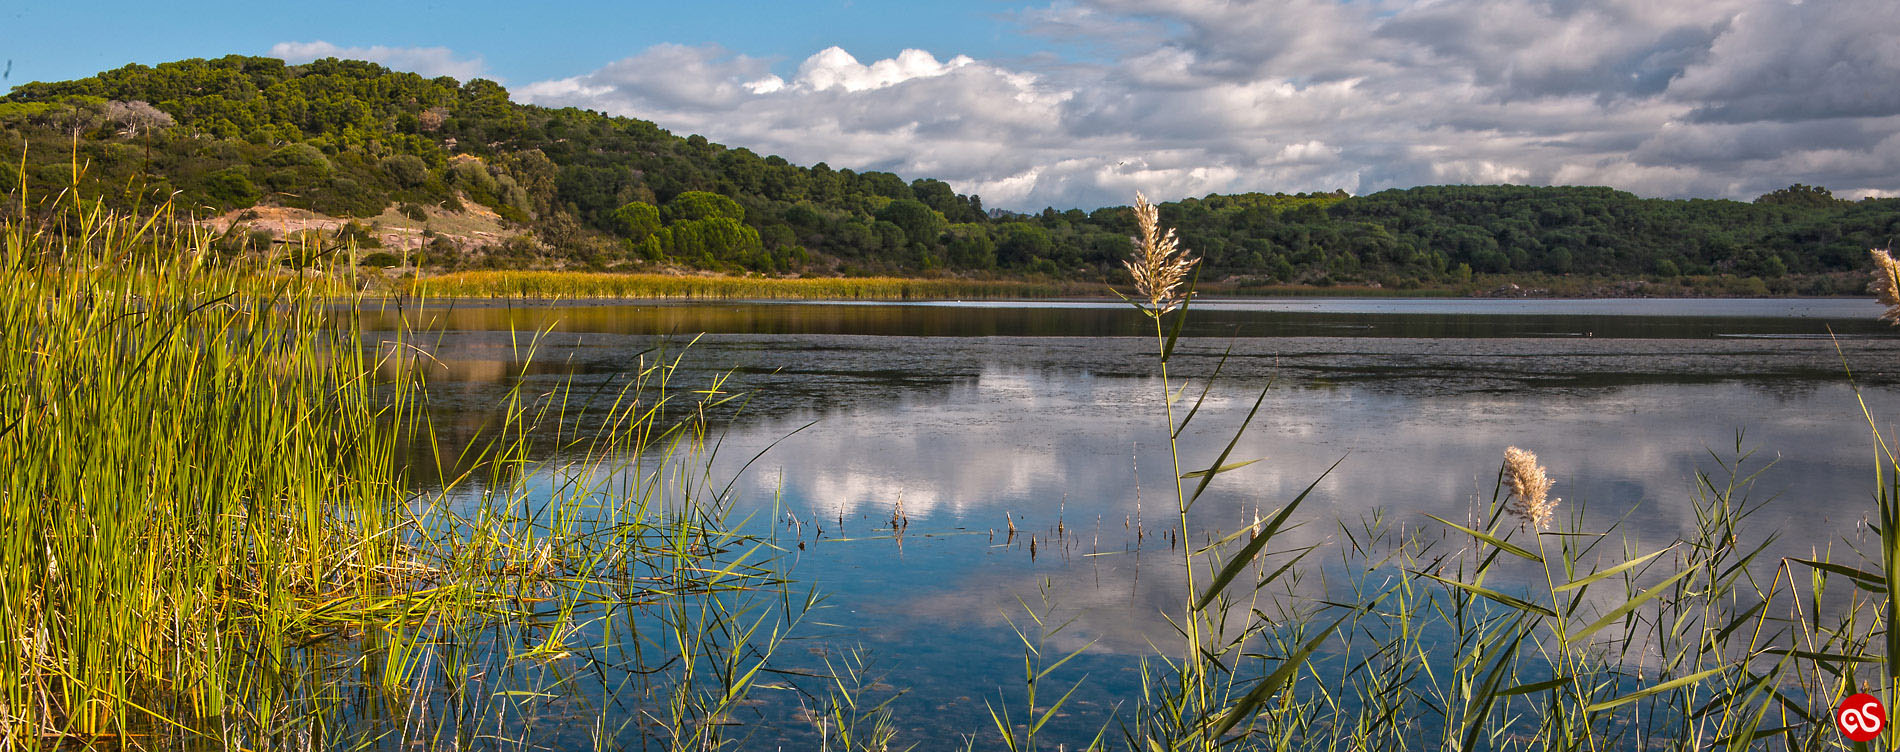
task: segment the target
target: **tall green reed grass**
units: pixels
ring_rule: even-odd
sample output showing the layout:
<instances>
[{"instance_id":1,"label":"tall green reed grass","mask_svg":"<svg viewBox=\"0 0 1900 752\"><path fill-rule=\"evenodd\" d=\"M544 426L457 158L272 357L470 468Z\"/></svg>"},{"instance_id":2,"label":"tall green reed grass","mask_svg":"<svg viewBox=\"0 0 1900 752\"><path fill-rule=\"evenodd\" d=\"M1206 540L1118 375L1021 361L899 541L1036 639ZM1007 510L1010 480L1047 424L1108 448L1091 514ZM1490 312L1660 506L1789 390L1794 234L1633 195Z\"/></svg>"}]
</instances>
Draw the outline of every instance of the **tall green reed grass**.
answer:
<instances>
[{"instance_id":1,"label":"tall green reed grass","mask_svg":"<svg viewBox=\"0 0 1900 752\"><path fill-rule=\"evenodd\" d=\"M4 224L0 280L0 465L8 469L0 494L0 749L35 749L80 744L237 748L528 743L541 730L602 748L633 742L682 749L718 749L738 735L729 721L810 599L788 589L774 544L728 519L731 491L708 472L717 443L707 416L735 405L721 384L674 384L681 356L650 352L617 384L589 391L513 392L490 430L459 452L437 447L425 384L430 365L411 332L364 333L352 314L365 300L338 293L337 270L305 274L215 260L207 237L168 207L123 216L71 199L23 209ZM397 460L402 448L419 445L455 458L425 488ZM555 702L570 709L558 725L535 725ZM574 713L591 714L586 733L573 732Z\"/></svg>"}]
</instances>

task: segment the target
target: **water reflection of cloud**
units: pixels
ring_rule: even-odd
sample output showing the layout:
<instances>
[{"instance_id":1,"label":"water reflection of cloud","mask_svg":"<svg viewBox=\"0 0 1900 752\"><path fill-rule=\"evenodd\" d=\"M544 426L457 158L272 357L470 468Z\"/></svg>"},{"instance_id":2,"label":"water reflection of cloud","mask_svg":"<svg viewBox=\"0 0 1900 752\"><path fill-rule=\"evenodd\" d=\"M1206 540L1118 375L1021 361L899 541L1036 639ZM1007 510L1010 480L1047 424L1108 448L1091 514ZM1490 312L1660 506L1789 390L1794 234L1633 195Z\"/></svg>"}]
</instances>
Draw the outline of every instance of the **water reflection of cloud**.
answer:
<instances>
[{"instance_id":1,"label":"water reflection of cloud","mask_svg":"<svg viewBox=\"0 0 1900 752\"><path fill-rule=\"evenodd\" d=\"M1069 409L1071 402L1020 374L984 374L974 385L953 389L947 404L898 403L882 410L859 410L827 417L778 446L752 477L754 491L782 483L789 496L803 500L815 511L827 514L889 513L899 498L913 519L942 514L963 517L996 500L1019 499L1036 489L1069 487L1074 483L1056 437L1038 435L1042 417ZM790 431L786 422L773 422L763 429L741 429L744 444L753 445L770 430Z\"/></svg>"},{"instance_id":2,"label":"water reflection of cloud","mask_svg":"<svg viewBox=\"0 0 1900 752\"><path fill-rule=\"evenodd\" d=\"M1804 467L1801 492L1832 501L1857 495L1866 440L1854 423L1858 409L1843 388L1824 388L1790 405L1742 385L1640 387L1536 399L1487 394L1416 397L1361 393L1270 392L1252 431L1237 445L1232 458L1269 458L1217 481L1206 509L1270 508L1298 493L1335 459L1347 457L1339 472L1322 481L1314 500L1337 514L1385 508L1462 512L1476 495L1487 495L1503 446L1521 445L1539 452L1559 482L1555 493L1614 517L1636 503L1648 502L1640 518L1654 534L1674 533L1693 519L1685 502L1696 468L1713 465L1708 451L1731 449L1736 429L1747 428L1746 447L1769 447ZM985 372L973 385L952 390L943 403L898 405L828 416L778 447L753 475L756 489L783 480L787 493L821 510L859 511L867 506L888 507L900 492L914 517L948 514L958 523L1002 514L1047 514L1061 498L1073 509L1113 517L1134 512L1137 477L1149 508L1167 502L1167 457L1153 380ZM1253 395L1218 386L1182 441L1184 456L1202 464L1217 453ZM788 421L738 428L743 443L761 443L791 429Z\"/></svg>"},{"instance_id":3,"label":"water reflection of cloud","mask_svg":"<svg viewBox=\"0 0 1900 752\"><path fill-rule=\"evenodd\" d=\"M1780 494L1759 513L1757 524L1785 535L1771 555L1800 554L1849 534L1866 505L1868 441L1852 394L1843 386L1822 385L1803 396L1769 395L1740 383L1622 388L1536 397L1493 393L1411 396L1366 392L1270 391L1254 428L1236 447L1232 458L1269 458L1217 480L1193 516L1212 536L1235 530L1291 499L1343 455L1340 469L1319 483L1301 516L1313 523L1286 533L1286 546L1331 543L1338 533L1333 520L1356 520L1380 510L1407 526L1432 525L1423 512L1466 521L1490 498L1503 446L1519 445L1536 450L1554 475L1565 512L1587 505L1586 527L1600 530L1627 515L1618 532L1640 550L1652 550L1693 529L1695 472L1721 472L1714 458L1732 459L1736 430L1747 428L1744 448L1762 448L1745 471L1779 460L1751 491L1757 502ZM1026 535L1048 535L1061 513L1069 531L1101 536L1090 544L1113 551L1130 545L1123 521L1136 515L1137 495L1149 534L1171 525L1165 438L1151 412L1160 405L1154 380L987 371L973 383L951 390L942 402L905 404L828 416L768 454L749 482L758 493L783 484L787 500L818 513L887 518L900 493L914 530L1003 529L1006 512ZM1150 596L1130 595L1135 577L1111 564L1091 565L1087 571L1063 571L1080 582L1129 581L1070 592L1079 608L1102 608L1110 615L1093 635L1129 647L1157 626ZM988 614L1011 605L1047 572L993 562L978 564L956 593L934 592L902 607L924 613ZM1245 386L1216 387L1196 426L1181 438L1194 470L1216 455L1254 395ZM941 577L950 562L915 555L890 566L913 570L912 578ZM743 443L764 442L789 424L769 421L738 430ZM1140 574L1166 593L1165 571L1149 568ZM1877 392L1874 404L1896 415L1894 395Z\"/></svg>"}]
</instances>

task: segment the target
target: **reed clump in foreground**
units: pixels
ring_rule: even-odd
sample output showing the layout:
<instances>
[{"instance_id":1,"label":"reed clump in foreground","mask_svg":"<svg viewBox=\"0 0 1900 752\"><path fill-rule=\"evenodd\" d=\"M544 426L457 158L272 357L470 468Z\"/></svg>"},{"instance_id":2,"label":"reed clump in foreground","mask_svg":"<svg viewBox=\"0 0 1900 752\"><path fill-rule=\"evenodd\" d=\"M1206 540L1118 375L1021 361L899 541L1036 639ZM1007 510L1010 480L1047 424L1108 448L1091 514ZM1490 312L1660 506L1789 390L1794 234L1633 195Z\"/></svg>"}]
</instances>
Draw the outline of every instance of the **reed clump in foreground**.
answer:
<instances>
[{"instance_id":1,"label":"reed clump in foreground","mask_svg":"<svg viewBox=\"0 0 1900 752\"><path fill-rule=\"evenodd\" d=\"M881 277L827 277L785 278L675 275L560 271L470 271L418 277L399 284L398 290L404 294L436 298L474 297L529 298L632 298L737 300L750 299L926 300L1044 298L1094 293L1093 288L1080 285L1003 280L917 279Z\"/></svg>"},{"instance_id":2,"label":"reed clump in foreground","mask_svg":"<svg viewBox=\"0 0 1900 752\"><path fill-rule=\"evenodd\" d=\"M1142 695L1119 724L1124 748L1133 750L1296 749L1410 750L1851 749L1834 729L1832 707L1843 696L1867 690L1891 705L1900 689L1900 618L1890 594L1900 590L1900 463L1876 429L1878 546L1837 558L1765 559L1776 535L1756 536L1746 521L1762 508L1747 495L1758 472L1737 436L1735 459L1696 479L1693 531L1675 541L1645 550L1613 524L1592 531L1580 503L1561 519L1552 478L1534 452L1507 447L1491 498L1465 525L1434 517L1440 531L1393 524L1383 515L1338 526L1338 565L1318 567L1322 596L1300 595L1296 568L1318 545L1273 544L1314 485L1268 516L1196 550L1189 514L1212 479L1253 463L1228 456L1260 409L1258 398L1220 454L1202 468L1184 472L1177 439L1199 413L1209 387L1192 390L1168 377L1178 332L1193 299L1188 256L1136 210L1142 230L1130 268L1143 286L1133 304L1154 320L1175 484L1184 583L1181 611L1168 615L1183 644L1160 652L1144 666ZM1029 748L1045 716L1031 716L1029 739L1018 738L998 716L997 728L1010 749ZM1899 266L1887 259L1881 303L1900 306ZM1197 391L1201 396L1177 419L1174 402ZM1890 749L1900 738L1889 726L1881 738ZM1030 671L1031 689L1047 672ZM1100 735L1087 748L1107 748Z\"/></svg>"},{"instance_id":3,"label":"reed clump in foreground","mask_svg":"<svg viewBox=\"0 0 1900 752\"><path fill-rule=\"evenodd\" d=\"M584 667L614 693L590 722L558 730L571 744L610 745L642 738L677 748L714 749L732 732L721 722L743 699L799 603L782 589L770 543L726 526L724 489L709 484L706 417L732 398L718 386L671 384L678 361L650 354L616 386L587 395L513 393L481 440L436 470L441 483L424 487L403 470L398 453L436 445L410 333L389 333L379 346L338 310L328 281L215 262L206 238L165 209L124 217L72 202L35 208L0 227L0 468L0 749L38 749L80 744L238 748L462 747L532 741L541 700L575 693L573 674ZM406 358L401 378L380 382L375 374ZM771 595L772 611L752 601L751 593Z\"/></svg>"}]
</instances>

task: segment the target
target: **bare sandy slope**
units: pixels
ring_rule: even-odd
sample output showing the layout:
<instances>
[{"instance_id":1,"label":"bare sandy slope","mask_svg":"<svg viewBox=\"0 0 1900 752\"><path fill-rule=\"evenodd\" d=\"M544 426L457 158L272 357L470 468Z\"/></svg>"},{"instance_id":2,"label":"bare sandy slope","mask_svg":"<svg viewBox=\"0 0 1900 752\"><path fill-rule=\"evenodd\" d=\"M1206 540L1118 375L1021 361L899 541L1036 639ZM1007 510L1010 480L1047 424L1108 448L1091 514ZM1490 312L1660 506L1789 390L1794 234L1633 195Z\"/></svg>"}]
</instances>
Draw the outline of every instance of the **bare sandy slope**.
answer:
<instances>
[{"instance_id":1,"label":"bare sandy slope","mask_svg":"<svg viewBox=\"0 0 1900 752\"><path fill-rule=\"evenodd\" d=\"M397 205L390 205L378 216L353 220L370 228L385 249L394 252L419 250L433 239L424 235L425 226L438 236L447 237L465 250L499 243L510 237L524 233L522 229L505 227L500 217L487 207L464 199L464 211L452 212L437 206L424 206L425 221L417 221L399 213ZM310 230L332 234L352 220L301 209L276 206L256 206L228 212L200 221L201 225L221 234L236 224L250 230L267 230L280 239Z\"/></svg>"}]
</instances>

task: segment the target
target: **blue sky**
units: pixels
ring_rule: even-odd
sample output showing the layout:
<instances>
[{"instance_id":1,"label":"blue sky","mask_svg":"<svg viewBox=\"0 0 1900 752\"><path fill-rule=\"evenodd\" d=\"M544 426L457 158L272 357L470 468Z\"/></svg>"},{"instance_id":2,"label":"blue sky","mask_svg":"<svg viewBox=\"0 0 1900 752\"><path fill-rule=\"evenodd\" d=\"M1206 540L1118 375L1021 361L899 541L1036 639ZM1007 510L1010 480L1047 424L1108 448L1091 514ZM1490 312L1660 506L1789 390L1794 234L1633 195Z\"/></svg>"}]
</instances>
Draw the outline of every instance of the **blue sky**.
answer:
<instances>
[{"instance_id":1,"label":"blue sky","mask_svg":"<svg viewBox=\"0 0 1900 752\"><path fill-rule=\"evenodd\" d=\"M1430 183L1606 184L1645 195L1747 198L1797 182L1827 186L1846 197L1900 195L1900 36L1893 0L1064 0L910 3L830 0L825 2L507 4L497 3L15 3L0 11L0 61L7 85L82 76L121 65L236 53L277 55L296 62L335 54L431 75L484 76L504 82L518 102L605 110L796 161L941 178L995 206L1017 209L1123 204L1136 189L1164 199L1215 192L1347 190L1358 193Z\"/></svg>"},{"instance_id":2,"label":"blue sky","mask_svg":"<svg viewBox=\"0 0 1900 752\"><path fill-rule=\"evenodd\" d=\"M191 57L268 53L277 42L322 40L344 47L445 47L485 63L487 77L515 83L574 75L661 43L716 44L791 64L834 44L865 58L889 58L910 47L949 57L960 53L992 59L1031 55L1048 45L1026 35L1007 18L1022 5L982 0L948 3L830 0L823 2L595 2L548 4L552 11L517 2L349 2L300 3L204 2L174 6L113 0L109 2L22 2L4 12L7 40L0 53L14 64L7 84L81 77L132 62L150 64Z\"/></svg>"}]
</instances>

